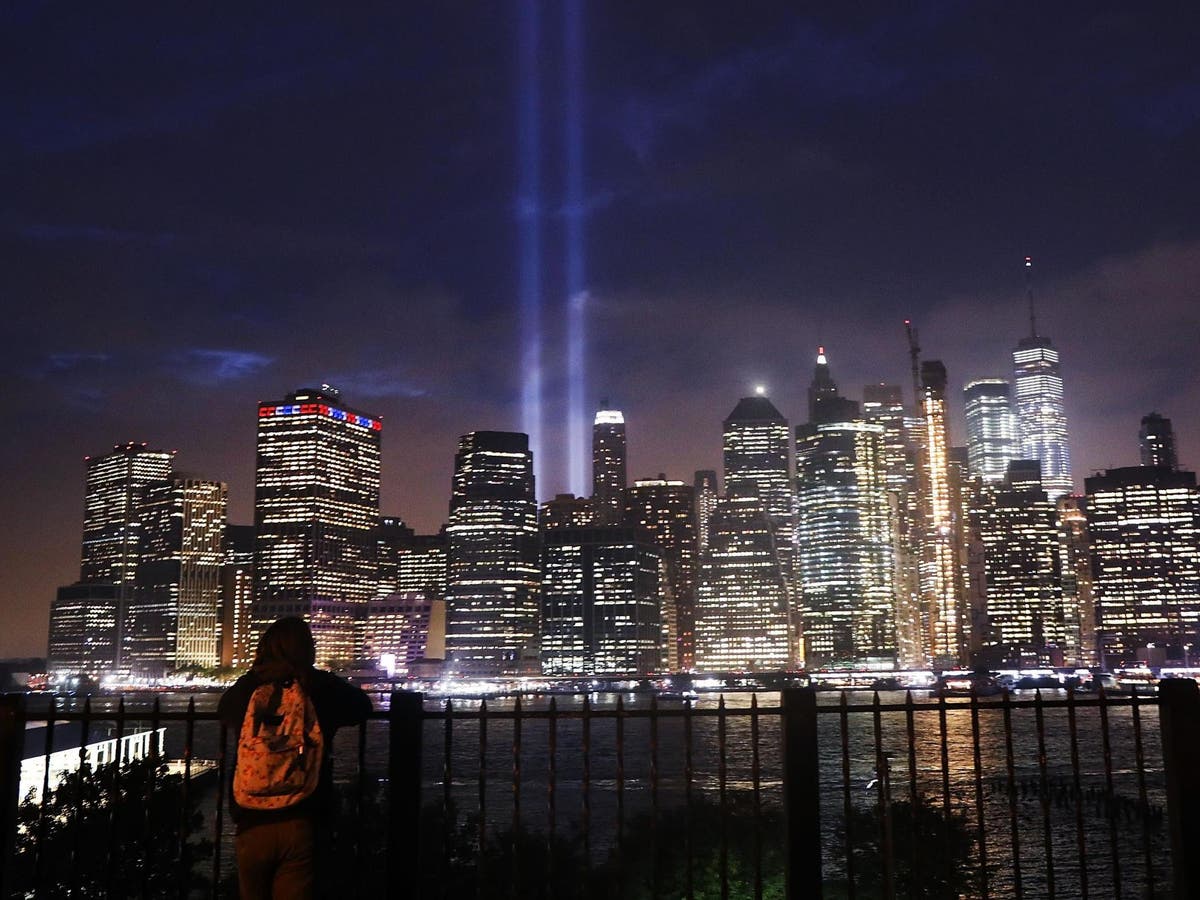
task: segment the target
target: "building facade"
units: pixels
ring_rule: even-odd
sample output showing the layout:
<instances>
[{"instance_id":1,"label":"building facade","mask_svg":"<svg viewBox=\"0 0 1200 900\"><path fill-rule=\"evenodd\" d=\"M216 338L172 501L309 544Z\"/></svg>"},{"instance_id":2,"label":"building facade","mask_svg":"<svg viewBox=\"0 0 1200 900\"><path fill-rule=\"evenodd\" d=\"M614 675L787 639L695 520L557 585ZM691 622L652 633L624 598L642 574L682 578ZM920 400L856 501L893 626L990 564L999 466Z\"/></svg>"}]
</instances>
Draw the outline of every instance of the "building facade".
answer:
<instances>
[{"instance_id":1,"label":"building facade","mask_svg":"<svg viewBox=\"0 0 1200 900\"><path fill-rule=\"evenodd\" d=\"M221 585L220 665L241 670L253 664L256 647L256 638L252 619L254 558L254 525L227 525L225 531L225 549L221 573Z\"/></svg>"},{"instance_id":2,"label":"building facade","mask_svg":"<svg viewBox=\"0 0 1200 900\"><path fill-rule=\"evenodd\" d=\"M390 670L389 674L407 675L416 662L428 659L445 659L446 605L444 600L421 592L403 592L373 599L368 604L365 638L365 656L382 667Z\"/></svg>"},{"instance_id":3,"label":"building facade","mask_svg":"<svg viewBox=\"0 0 1200 900\"><path fill-rule=\"evenodd\" d=\"M694 661L694 623L698 549L696 535L696 511L694 487L681 481L669 480L661 474L657 479L638 480L625 492L624 515L626 525L644 531L661 553L671 600L662 610L662 616L667 626L668 641L664 649L663 668L669 671L692 668Z\"/></svg>"},{"instance_id":4,"label":"building facade","mask_svg":"<svg viewBox=\"0 0 1200 900\"><path fill-rule=\"evenodd\" d=\"M1194 473L1163 468L1141 466L1113 469L1086 479L1087 507L1097 639L1102 664L1112 666L1146 659L1148 648L1158 648L1168 659L1183 660L1200 638L1200 502Z\"/></svg>"},{"instance_id":5,"label":"building facade","mask_svg":"<svg viewBox=\"0 0 1200 900\"><path fill-rule=\"evenodd\" d=\"M1173 470L1178 469L1178 460L1176 452L1175 437L1171 420L1154 411L1142 418L1139 433L1139 446L1142 465L1161 467Z\"/></svg>"},{"instance_id":6,"label":"building facade","mask_svg":"<svg viewBox=\"0 0 1200 900\"><path fill-rule=\"evenodd\" d=\"M627 461L626 426L623 414L620 410L602 409L595 414L593 429L593 493L592 498L594 523L600 525L620 525L622 514L622 492L627 485Z\"/></svg>"},{"instance_id":7,"label":"building facade","mask_svg":"<svg viewBox=\"0 0 1200 900\"><path fill-rule=\"evenodd\" d=\"M255 496L255 557L253 619L256 633L281 616L302 616L309 621L317 648L318 664L340 666L360 655L367 602L375 594L379 505L381 420L346 405L336 389L324 384L320 389L300 389L281 400L259 404Z\"/></svg>"},{"instance_id":8,"label":"building facade","mask_svg":"<svg viewBox=\"0 0 1200 900\"><path fill-rule=\"evenodd\" d=\"M122 664L137 674L160 675L185 667L211 668L219 663L222 567L225 556L225 530L227 515L227 486L223 483L178 476L146 489L140 512L142 524L142 557L124 615Z\"/></svg>"},{"instance_id":9,"label":"building facade","mask_svg":"<svg viewBox=\"0 0 1200 900\"><path fill-rule=\"evenodd\" d=\"M1009 461L1018 457L1016 428L1011 403L1011 384L1003 378L975 379L966 385L963 392L966 427L969 472L989 483L1000 483L1004 481Z\"/></svg>"},{"instance_id":10,"label":"building facade","mask_svg":"<svg viewBox=\"0 0 1200 900\"><path fill-rule=\"evenodd\" d=\"M1019 458L1039 460L1042 470L1042 481L1047 492L1053 500L1073 490L1071 459L1063 397L1063 384L1059 354L1048 337L1037 335L1036 330L1030 336L1022 339L1013 353L1015 410L1019 436Z\"/></svg>"},{"instance_id":11,"label":"building facade","mask_svg":"<svg viewBox=\"0 0 1200 900\"><path fill-rule=\"evenodd\" d=\"M525 433L478 431L462 436L456 453L448 527L447 650L451 670L466 674L491 675L519 672L523 659L536 654L538 630L539 547L532 453Z\"/></svg>"},{"instance_id":12,"label":"building facade","mask_svg":"<svg viewBox=\"0 0 1200 900\"><path fill-rule=\"evenodd\" d=\"M52 672L64 674L84 674L95 677L116 668L118 653L119 615L121 608L121 590L118 585L99 582L81 582L59 588L50 613L47 667Z\"/></svg>"},{"instance_id":13,"label":"building facade","mask_svg":"<svg viewBox=\"0 0 1200 900\"><path fill-rule=\"evenodd\" d=\"M698 552L702 552L707 547L709 532L709 524L720 495L719 485L716 472L712 470L697 470L694 474L693 484L696 513L696 535Z\"/></svg>"},{"instance_id":14,"label":"building facade","mask_svg":"<svg viewBox=\"0 0 1200 900\"><path fill-rule=\"evenodd\" d=\"M659 670L662 646L660 552L638 528L597 526L578 529L558 529L547 532L542 552L541 641L543 673L561 676L646 676Z\"/></svg>"},{"instance_id":15,"label":"building facade","mask_svg":"<svg viewBox=\"0 0 1200 900\"><path fill-rule=\"evenodd\" d=\"M744 496L733 492L719 501L711 522L709 545L700 558L695 618L695 668L701 671L783 671L792 664L792 635L788 589L775 546L775 529L756 495Z\"/></svg>"}]
</instances>

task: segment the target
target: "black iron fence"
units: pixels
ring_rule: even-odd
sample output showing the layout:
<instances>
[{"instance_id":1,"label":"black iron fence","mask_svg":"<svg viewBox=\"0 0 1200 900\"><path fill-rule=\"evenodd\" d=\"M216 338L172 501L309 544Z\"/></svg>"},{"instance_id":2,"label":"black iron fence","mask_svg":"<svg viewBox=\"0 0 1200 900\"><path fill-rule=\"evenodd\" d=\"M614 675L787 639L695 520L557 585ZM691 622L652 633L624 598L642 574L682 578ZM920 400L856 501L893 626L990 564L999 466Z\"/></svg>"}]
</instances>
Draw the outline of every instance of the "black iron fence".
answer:
<instances>
[{"instance_id":1,"label":"black iron fence","mask_svg":"<svg viewBox=\"0 0 1200 900\"><path fill-rule=\"evenodd\" d=\"M382 696L366 725L339 733L333 749L342 813L332 830L340 895L459 897L1192 897L1200 886L1200 692L1193 681L1163 682L1156 696L1026 692L938 699L909 693L818 693L805 689L671 701L647 695L513 697L488 700L429 700L409 692ZM226 797L230 738L204 700L47 702L12 694L0 698L0 883L3 895L231 896L235 883ZM164 735L143 745L145 758L129 759L121 739L146 732ZM41 763L33 798L22 797L22 761Z\"/></svg>"}]
</instances>

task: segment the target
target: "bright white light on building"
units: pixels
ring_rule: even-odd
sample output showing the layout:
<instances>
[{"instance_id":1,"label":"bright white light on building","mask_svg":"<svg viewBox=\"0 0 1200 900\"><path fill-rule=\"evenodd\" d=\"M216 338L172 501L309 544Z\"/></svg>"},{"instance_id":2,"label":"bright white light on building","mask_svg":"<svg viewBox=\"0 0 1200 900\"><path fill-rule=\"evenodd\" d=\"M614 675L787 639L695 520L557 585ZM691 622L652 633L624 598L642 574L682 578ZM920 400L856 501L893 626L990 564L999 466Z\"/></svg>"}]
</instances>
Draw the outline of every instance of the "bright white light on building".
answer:
<instances>
[{"instance_id":1,"label":"bright white light on building","mask_svg":"<svg viewBox=\"0 0 1200 900\"><path fill-rule=\"evenodd\" d=\"M761 396L765 396L766 392L766 386L760 384L755 386L754 390L756 395Z\"/></svg>"}]
</instances>

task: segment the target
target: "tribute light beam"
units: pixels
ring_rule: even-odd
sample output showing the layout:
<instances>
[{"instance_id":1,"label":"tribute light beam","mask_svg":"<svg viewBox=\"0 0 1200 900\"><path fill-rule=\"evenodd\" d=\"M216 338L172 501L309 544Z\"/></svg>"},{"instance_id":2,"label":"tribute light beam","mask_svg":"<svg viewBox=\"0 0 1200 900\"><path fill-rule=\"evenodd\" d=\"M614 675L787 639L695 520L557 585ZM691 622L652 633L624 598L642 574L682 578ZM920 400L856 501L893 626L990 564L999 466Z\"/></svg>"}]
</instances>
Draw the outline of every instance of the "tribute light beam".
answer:
<instances>
[{"instance_id":1,"label":"tribute light beam","mask_svg":"<svg viewBox=\"0 0 1200 900\"><path fill-rule=\"evenodd\" d=\"M564 142L566 163L565 244L566 255L568 427L568 480L571 492L579 496L588 495L587 472L589 422L585 404L587 378L585 330L587 299L584 225L583 130L582 120L583 44L583 15L582 0L567 0L563 8L563 41L566 81Z\"/></svg>"},{"instance_id":2,"label":"tribute light beam","mask_svg":"<svg viewBox=\"0 0 1200 900\"><path fill-rule=\"evenodd\" d=\"M518 32L519 51L518 128L518 183L517 212L520 254L519 285L522 384L521 397L522 430L527 433L533 457L535 489L544 489L542 474L542 369L541 350L542 334L541 311L541 180L540 125L541 89L539 77L540 13L537 0L521 2Z\"/></svg>"}]
</instances>

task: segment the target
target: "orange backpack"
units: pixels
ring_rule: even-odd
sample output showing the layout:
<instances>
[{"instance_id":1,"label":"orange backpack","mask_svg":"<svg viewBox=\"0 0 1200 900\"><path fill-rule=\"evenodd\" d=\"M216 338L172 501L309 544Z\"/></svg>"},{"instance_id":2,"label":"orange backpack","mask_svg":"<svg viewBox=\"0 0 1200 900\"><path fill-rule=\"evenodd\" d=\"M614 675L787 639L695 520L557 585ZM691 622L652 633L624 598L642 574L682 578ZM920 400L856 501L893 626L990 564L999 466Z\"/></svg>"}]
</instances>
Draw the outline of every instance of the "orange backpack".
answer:
<instances>
[{"instance_id":1,"label":"orange backpack","mask_svg":"<svg viewBox=\"0 0 1200 900\"><path fill-rule=\"evenodd\" d=\"M267 683L256 688L247 707L239 735L236 766L233 781L233 798L244 809L271 810L294 806L314 793L319 781L324 741L313 704L298 682L293 680L286 683Z\"/></svg>"}]
</instances>

